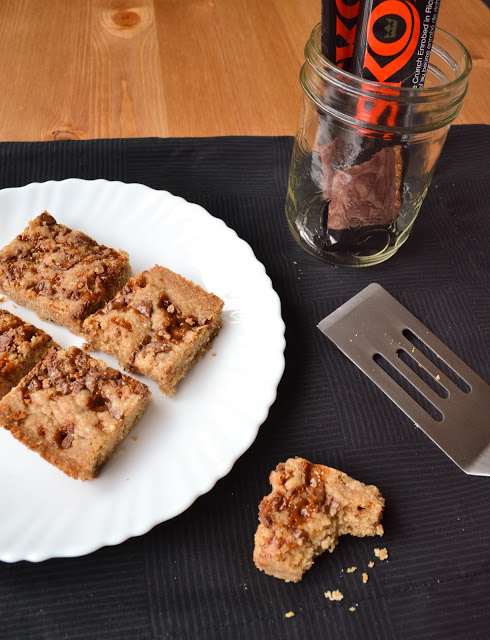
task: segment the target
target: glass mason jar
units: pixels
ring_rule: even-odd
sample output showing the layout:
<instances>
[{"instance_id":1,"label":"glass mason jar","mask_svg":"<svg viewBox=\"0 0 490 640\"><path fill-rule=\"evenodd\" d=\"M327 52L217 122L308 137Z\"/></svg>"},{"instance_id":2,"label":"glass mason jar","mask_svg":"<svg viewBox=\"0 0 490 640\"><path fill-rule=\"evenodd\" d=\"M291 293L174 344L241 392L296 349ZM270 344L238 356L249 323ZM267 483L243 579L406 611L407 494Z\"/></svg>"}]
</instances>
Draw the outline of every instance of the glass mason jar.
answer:
<instances>
[{"instance_id":1,"label":"glass mason jar","mask_svg":"<svg viewBox=\"0 0 490 640\"><path fill-rule=\"evenodd\" d=\"M300 81L304 92L298 130L292 156L285 213L293 236L306 251L332 264L352 267L374 265L391 257L407 239L429 186L435 165L452 122L460 112L466 92L471 65L470 55L461 43L441 28L436 31L424 88L416 89L392 86L364 80L340 69L321 54L321 25L316 25L305 48L306 61L301 70Z\"/></svg>"}]
</instances>

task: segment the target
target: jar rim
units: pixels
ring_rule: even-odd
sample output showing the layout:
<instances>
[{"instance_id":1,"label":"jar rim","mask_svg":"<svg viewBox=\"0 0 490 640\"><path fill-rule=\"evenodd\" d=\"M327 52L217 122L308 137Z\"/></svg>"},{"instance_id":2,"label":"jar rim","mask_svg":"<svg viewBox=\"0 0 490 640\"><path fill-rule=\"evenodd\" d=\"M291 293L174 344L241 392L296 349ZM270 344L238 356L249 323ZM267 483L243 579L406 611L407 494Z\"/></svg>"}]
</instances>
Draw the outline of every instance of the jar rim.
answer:
<instances>
[{"instance_id":1,"label":"jar rim","mask_svg":"<svg viewBox=\"0 0 490 640\"><path fill-rule=\"evenodd\" d=\"M419 88L395 86L362 78L340 68L323 55L320 45L321 39L321 23L317 23L313 29L305 47L305 57L308 63L313 65L316 72L325 80L342 86L345 90L346 86L351 86L356 93L361 89L363 94L379 98L380 93L391 99L417 102L421 100L425 101L438 94L442 91L450 91L453 87L463 83L467 80L472 68L472 58L466 47L455 37L447 31L436 26L436 33L442 34L450 40L459 50L464 61L461 72L454 79L436 86ZM314 61L309 51L310 46L320 63ZM325 72L322 66L327 69L330 73ZM393 87L393 94L388 90Z\"/></svg>"}]
</instances>

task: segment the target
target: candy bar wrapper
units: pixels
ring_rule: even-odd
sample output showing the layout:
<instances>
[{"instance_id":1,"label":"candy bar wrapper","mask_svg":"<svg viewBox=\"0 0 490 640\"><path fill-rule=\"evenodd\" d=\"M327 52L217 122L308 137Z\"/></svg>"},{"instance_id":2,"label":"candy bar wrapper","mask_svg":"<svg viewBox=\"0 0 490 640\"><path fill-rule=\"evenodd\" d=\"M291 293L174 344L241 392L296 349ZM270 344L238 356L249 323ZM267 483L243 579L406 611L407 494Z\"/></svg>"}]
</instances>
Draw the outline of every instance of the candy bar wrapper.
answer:
<instances>
[{"instance_id":1,"label":"candy bar wrapper","mask_svg":"<svg viewBox=\"0 0 490 640\"><path fill-rule=\"evenodd\" d=\"M356 28L359 12L360 0L322 0L322 52L325 57L339 67L349 72L349 70L354 48Z\"/></svg>"},{"instance_id":2,"label":"candy bar wrapper","mask_svg":"<svg viewBox=\"0 0 490 640\"><path fill-rule=\"evenodd\" d=\"M387 85L386 90L387 98L377 103L359 96L358 119L376 125L392 126L397 122L398 106L396 100L390 102L388 98L399 86L417 88L423 87L428 66L440 0L359 0L355 43L349 70L355 75ZM318 148L322 164L322 189L324 198L325 238L327 242L335 231L380 227L389 228L397 218L402 202L401 196L404 152L401 146L390 146L388 135L373 138L367 123L366 133L361 128L356 136L346 135L341 131L330 131L330 137L325 136ZM335 1L321 4L326 19L322 22L322 44L327 43L332 48L333 30L324 29L329 17L332 25L333 4L338 5Z\"/></svg>"},{"instance_id":3,"label":"candy bar wrapper","mask_svg":"<svg viewBox=\"0 0 490 640\"><path fill-rule=\"evenodd\" d=\"M417 88L423 87L428 66L440 3L440 0L361 0L354 50L351 65L351 71L354 75L378 82L398 86Z\"/></svg>"}]
</instances>

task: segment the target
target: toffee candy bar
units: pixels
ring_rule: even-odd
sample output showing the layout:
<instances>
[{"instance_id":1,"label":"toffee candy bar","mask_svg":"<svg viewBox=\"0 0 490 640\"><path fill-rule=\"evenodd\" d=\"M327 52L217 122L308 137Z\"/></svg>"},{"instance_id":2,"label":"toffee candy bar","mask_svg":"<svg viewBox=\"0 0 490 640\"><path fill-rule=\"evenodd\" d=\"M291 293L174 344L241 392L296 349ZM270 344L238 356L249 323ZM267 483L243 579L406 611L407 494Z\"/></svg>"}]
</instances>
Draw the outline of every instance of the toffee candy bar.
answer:
<instances>
[{"instance_id":1,"label":"toffee candy bar","mask_svg":"<svg viewBox=\"0 0 490 640\"><path fill-rule=\"evenodd\" d=\"M357 22L358 18L360 0L322 0L322 51L324 56L339 67L347 71L349 70L353 53Z\"/></svg>"},{"instance_id":2,"label":"toffee candy bar","mask_svg":"<svg viewBox=\"0 0 490 640\"><path fill-rule=\"evenodd\" d=\"M423 87L428 66L440 3L440 0L361 0L355 44L350 71L360 77L390 85L418 88Z\"/></svg>"}]
</instances>

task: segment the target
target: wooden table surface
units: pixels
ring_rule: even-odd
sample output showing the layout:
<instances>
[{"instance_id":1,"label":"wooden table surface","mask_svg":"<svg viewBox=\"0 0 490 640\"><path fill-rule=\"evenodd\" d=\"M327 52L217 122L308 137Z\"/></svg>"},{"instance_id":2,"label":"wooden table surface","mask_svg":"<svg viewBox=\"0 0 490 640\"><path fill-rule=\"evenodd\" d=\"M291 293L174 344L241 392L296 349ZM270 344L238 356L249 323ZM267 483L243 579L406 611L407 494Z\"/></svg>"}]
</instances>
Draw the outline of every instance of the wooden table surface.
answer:
<instances>
[{"instance_id":1,"label":"wooden table surface","mask_svg":"<svg viewBox=\"0 0 490 640\"><path fill-rule=\"evenodd\" d=\"M311 29L320 19L320 0L98 0L0 0L0 141L155 136L290 135L295 133L300 94L298 76L303 60L303 48ZM479 0L442 0L438 24L458 37L468 47L473 59L470 89L457 123L490 123L490 10Z\"/></svg>"}]
</instances>

